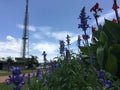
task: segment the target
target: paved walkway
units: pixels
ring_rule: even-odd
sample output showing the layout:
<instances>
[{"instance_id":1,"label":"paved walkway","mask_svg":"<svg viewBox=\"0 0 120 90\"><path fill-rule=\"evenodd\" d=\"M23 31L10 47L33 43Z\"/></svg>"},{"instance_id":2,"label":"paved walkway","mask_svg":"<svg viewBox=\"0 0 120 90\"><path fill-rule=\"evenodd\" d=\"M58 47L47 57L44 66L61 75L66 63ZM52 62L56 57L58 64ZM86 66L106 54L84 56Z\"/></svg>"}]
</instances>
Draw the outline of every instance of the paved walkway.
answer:
<instances>
[{"instance_id":1,"label":"paved walkway","mask_svg":"<svg viewBox=\"0 0 120 90\"><path fill-rule=\"evenodd\" d=\"M6 82L4 81L9 77L7 76L0 76L0 83Z\"/></svg>"}]
</instances>

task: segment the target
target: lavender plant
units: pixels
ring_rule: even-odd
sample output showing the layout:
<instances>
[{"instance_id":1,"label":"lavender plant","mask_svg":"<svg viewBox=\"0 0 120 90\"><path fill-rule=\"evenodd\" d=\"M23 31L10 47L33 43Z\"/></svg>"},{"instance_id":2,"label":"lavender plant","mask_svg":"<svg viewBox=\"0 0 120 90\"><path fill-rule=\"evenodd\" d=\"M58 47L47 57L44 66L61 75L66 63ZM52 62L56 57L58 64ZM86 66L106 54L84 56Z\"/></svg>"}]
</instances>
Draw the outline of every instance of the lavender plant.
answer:
<instances>
[{"instance_id":1,"label":"lavender plant","mask_svg":"<svg viewBox=\"0 0 120 90\"><path fill-rule=\"evenodd\" d=\"M68 34L66 38L67 40L66 39L68 48L69 50L70 42L70 36Z\"/></svg>"},{"instance_id":2,"label":"lavender plant","mask_svg":"<svg viewBox=\"0 0 120 90\"><path fill-rule=\"evenodd\" d=\"M78 20L79 18L81 22L80 23L79 25L78 23L78 28L81 28L84 32L84 36L83 34L84 38L83 39L85 40L86 46L90 46L89 45L88 39L89 37L86 32L87 28L89 28L89 24L87 22L89 18L90 20L90 17L88 16L86 16L85 9L85 7L83 7L80 14Z\"/></svg>"},{"instance_id":3,"label":"lavender plant","mask_svg":"<svg viewBox=\"0 0 120 90\"><path fill-rule=\"evenodd\" d=\"M88 19L92 19L88 16L86 16L85 9L85 7L83 7L80 14L78 19L80 19L80 24L78 24L78 28L81 28L83 30L84 34L83 36L82 34L84 41L85 39L85 46L87 47L90 59L90 62L92 66L92 61L91 54L89 46L88 38L89 40L89 35L87 35L86 30L90 27L88 23Z\"/></svg>"},{"instance_id":4,"label":"lavender plant","mask_svg":"<svg viewBox=\"0 0 120 90\"><path fill-rule=\"evenodd\" d=\"M65 45L63 40L60 40L60 52L61 56L64 56Z\"/></svg>"},{"instance_id":5,"label":"lavender plant","mask_svg":"<svg viewBox=\"0 0 120 90\"><path fill-rule=\"evenodd\" d=\"M79 49L81 46L81 39L79 34L78 36L77 45Z\"/></svg>"},{"instance_id":6,"label":"lavender plant","mask_svg":"<svg viewBox=\"0 0 120 90\"><path fill-rule=\"evenodd\" d=\"M13 65L10 69L10 70L12 73L11 77L10 75L8 79L6 79L6 83L7 85L14 84L13 89L14 90L21 90L22 86L25 84L24 77L24 73L21 77L20 73L21 75L21 71L19 67L15 67Z\"/></svg>"},{"instance_id":7,"label":"lavender plant","mask_svg":"<svg viewBox=\"0 0 120 90\"><path fill-rule=\"evenodd\" d=\"M70 52L66 47L66 57L65 58L67 62L70 62L71 60Z\"/></svg>"}]
</instances>

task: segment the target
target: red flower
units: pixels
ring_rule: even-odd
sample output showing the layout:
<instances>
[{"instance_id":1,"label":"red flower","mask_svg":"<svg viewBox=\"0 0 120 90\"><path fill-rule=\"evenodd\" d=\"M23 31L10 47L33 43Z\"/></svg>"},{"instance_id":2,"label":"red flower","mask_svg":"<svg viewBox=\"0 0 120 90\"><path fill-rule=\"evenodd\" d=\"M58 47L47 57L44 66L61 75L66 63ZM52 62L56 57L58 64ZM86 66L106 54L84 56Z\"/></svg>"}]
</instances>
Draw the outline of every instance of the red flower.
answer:
<instances>
[{"instance_id":1,"label":"red flower","mask_svg":"<svg viewBox=\"0 0 120 90\"><path fill-rule=\"evenodd\" d=\"M96 3L90 10L90 12L95 11L93 12L100 11L102 12L102 8L99 8L99 3Z\"/></svg>"},{"instance_id":2,"label":"red flower","mask_svg":"<svg viewBox=\"0 0 120 90\"><path fill-rule=\"evenodd\" d=\"M115 19L113 19L112 22L116 23L119 22Z\"/></svg>"},{"instance_id":3,"label":"red flower","mask_svg":"<svg viewBox=\"0 0 120 90\"><path fill-rule=\"evenodd\" d=\"M112 9L114 10L116 10L120 7L115 4L113 4Z\"/></svg>"},{"instance_id":4,"label":"red flower","mask_svg":"<svg viewBox=\"0 0 120 90\"><path fill-rule=\"evenodd\" d=\"M97 2L90 10L90 12L95 11L98 9L99 4Z\"/></svg>"},{"instance_id":5,"label":"red flower","mask_svg":"<svg viewBox=\"0 0 120 90\"><path fill-rule=\"evenodd\" d=\"M92 32L96 31L96 27L93 27L92 25Z\"/></svg>"}]
</instances>

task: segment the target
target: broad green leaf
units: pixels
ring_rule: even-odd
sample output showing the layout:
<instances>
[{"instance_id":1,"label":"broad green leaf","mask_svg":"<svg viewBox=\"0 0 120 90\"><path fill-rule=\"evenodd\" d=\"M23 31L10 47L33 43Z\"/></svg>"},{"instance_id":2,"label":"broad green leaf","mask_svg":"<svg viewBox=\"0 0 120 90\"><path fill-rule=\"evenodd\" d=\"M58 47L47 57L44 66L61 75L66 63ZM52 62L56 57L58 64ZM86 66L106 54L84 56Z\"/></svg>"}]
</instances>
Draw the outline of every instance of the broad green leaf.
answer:
<instances>
[{"instance_id":1,"label":"broad green leaf","mask_svg":"<svg viewBox=\"0 0 120 90\"><path fill-rule=\"evenodd\" d=\"M101 30L99 40L103 45L107 40L108 42L108 38L106 34L102 31Z\"/></svg>"},{"instance_id":2,"label":"broad green leaf","mask_svg":"<svg viewBox=\"0 0 120 90\"><path fill-rule=\"evenodd\" d=\"M119 42L120 42L120 41L119 37L120 39L120 24L112 22L113 21L105 20L105 25L103 26L107 28L104 30L108 30L106 31L110 33L109 34L113 37L111 38L115 38L113 39Z\"/></svg>"},{"instance_id":3,"label":"broad green leaf","mask_svg":"<svg viewBox=\"0 0 120 90\"><path fill-rule=\"evenodd\" d=\"M116 56L116 57L119 63L120 61L119 57L120 59L120 44L113 44L112 46L111 44L110 51L111 53Z\"/></svg>"},{"instance_id":4,"label":"broad green leaf","mask_svg":"<svg viewBox=\"0 0 120 90\"><path fill-rule=\"evenodd\" d=\"M117 59L113 54L109 53L108 52L108 56L105 67L107 71L111 73L112 74L116 74L117 72L117 65L118 67L117 63Z\"/></svg>"},{"instance_id":5,"label":"broad green leaf","mask_svg":"<svg viewBox=\"0 0 120 90\"><path fill-rule=\"evenodd\" d=\"M103 64L104 56L104 48L102 47L98 47L97 50L97 57L98 63L102 69L103 65L101 64Z\"/></svg>"},{"instance_id":6,"label":"broad green leaf","mask_svg":"<svg viewBox=\"0 0 120 90\"><path fill-rule=\"evenodd\" d=\"M120 54L120 44L113 44L110 48L111 53L116 54Z\"/></svg>"},{"instance_id":7,"label":"broad green leaf","mask_svg":"<svg viewBox=\"0 0 120 90\"><path fill-rule=\"evenodd\" d=\"M83 52L82 53L89 56L88 49L88 47L82 47L79 49Z\"/></svg>"}]
</instances>

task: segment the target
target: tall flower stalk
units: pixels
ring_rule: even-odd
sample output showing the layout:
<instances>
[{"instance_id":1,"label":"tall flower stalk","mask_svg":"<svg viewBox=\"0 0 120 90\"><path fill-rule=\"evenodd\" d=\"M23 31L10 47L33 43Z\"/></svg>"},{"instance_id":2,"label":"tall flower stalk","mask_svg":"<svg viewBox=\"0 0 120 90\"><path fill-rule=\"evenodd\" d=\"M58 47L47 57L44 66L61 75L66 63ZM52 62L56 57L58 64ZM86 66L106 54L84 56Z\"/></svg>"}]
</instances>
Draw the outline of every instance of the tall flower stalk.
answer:
<instances>
[{"instance_id":1,"label":"tall flower stalk","mask_svg":"<svg viewBox=\"0 0 120 90\"><path fill-rule=\"evenodd\" d=\"M103 9L99 7L99 3L96 3L90 10L90 12L94 12L93 15L96 21L97 26L99 25L98 22L98 18L101 16L97 13L100 12L102 12Z\"/></svg>"},{"instance_id":2,"label":"tall flower stalk","mask_svg":"<svg viewBox=\"0 0 120 90\"><path fill-rule=\"evenodd\" d=\"M67 62L70 62L71 58L70 59L71 55L70 57L70 52L66 47L66 58Z\"/></svg>"},{"instance_id":3,"label":"tall flower stalk","mask_svg":"<svg viewBox=\"0 0 120 90\"><path fill-rule=\"evenodd\" d=\"M83 38L85 41L85 45L87 46L89 55L90 57L91 65L92 63L91 55L90 51L88 39L89 39L89 35L87 35L86 31L89 27L89 24L87 23L88 19L92 19L88 16L86 16L85 9L85 7L83 7L80 14L78 19L80 19L80 24L78 24L78 28L81 28L82 29L84 33Z\"/></svg>"},{"instance_id":4,"label":"tall flower stalk","mask_svg":"<svg viewBox=\"0 0 120 90\"><path fill-rule=\"evenodd\" d=\"M66 43L62 40L61 39L59 45L60 43L60 52L61 56L64 56L65 44Z\"/></svg>"},{"instance_id":5,"label":"tall flower stalk","mask_svg":"<svg viewBox=\"0 0 120 90\"><path fill-rule=\"evenodd\" d=\"M116 0L113 0L113 4L112 8L115 12L117 21L118 21L119 24L120 22L118 12L119 5L118 7L117 2Z\"/></svg>"},{"instance_id":6,"label":"tall flower stalk","mask_svg":"<svg viewBox=\"0 0 120 90\"><path fill-rule=\"evenodd\" d=\"M68 34L66 38L68 49L70 49L70 36Z\"/></svg>"},{"instance_id":7,"label":"tall flower stalk","mask_svg":"<svg viewBox=\"0 0 120 90\"><path fill-rule=\"evenodd\" d=\"M79 49L81 47L81 43L80 45L81 39L79 34L78 36L77 45Z\"/></svg>"},{"instance_id":8,"label":"tall flower stalk","mask_svg":"<svg viewBox=\"0 0 120 90\"><path fill-rule=\"evenodd\" d=\"M87 28L89 28L89 25L87 23L88 19L90 19L90 17L88 16L86 16L85 9L85 7L83 7L80 14L78 19L80 19L80 24L78 24L78 28L81 28L83 30L84 34L84 37L86 37L82 39L84 39L86 44L84 45L89 46L88 40L87 36L88 37L87 33L86 32Z\"/></svg>"}]
</instances>

